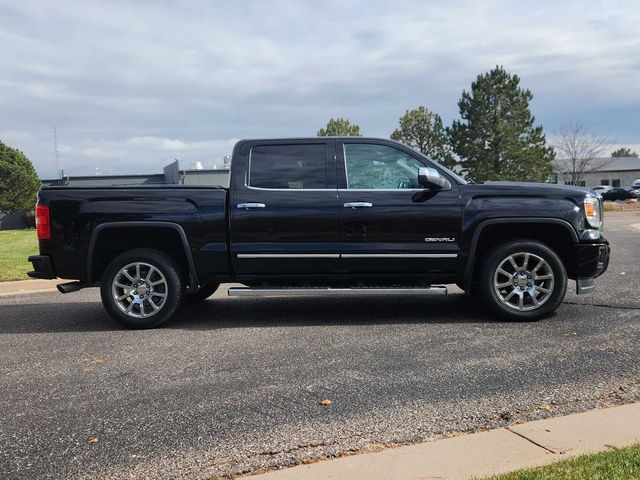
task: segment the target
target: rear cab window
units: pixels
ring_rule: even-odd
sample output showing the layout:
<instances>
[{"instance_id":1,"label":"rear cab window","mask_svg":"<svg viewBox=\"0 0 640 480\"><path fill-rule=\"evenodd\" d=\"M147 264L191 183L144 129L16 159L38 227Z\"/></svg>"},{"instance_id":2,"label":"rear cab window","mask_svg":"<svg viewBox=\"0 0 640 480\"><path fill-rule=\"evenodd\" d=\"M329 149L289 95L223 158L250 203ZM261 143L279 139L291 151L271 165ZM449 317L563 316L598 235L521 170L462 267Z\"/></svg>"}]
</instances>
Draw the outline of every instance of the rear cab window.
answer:
<instances>
[{"instance_id":1,"label":"rear cab window","mask_svg":"<svg viewBox=\"0 0 640 480\"><path fill-rule=\"evenodd\" d=\"M260 145L254 146L251 150L249 164L248 186L253 188L297 190L314 189L327 189L326 144L317 144Z\"/></svg>"}]
</instances>

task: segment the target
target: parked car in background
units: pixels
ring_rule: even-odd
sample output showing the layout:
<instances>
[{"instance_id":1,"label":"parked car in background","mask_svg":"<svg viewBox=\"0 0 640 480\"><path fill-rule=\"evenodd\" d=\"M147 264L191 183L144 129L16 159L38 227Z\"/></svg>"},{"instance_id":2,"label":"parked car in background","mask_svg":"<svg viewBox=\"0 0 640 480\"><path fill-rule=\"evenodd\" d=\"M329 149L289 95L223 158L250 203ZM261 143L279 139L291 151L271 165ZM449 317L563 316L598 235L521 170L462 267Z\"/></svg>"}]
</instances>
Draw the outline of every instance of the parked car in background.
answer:
<instances>
[{"instance_id":1,"label":"parked car in background","mask_svg":"<svg viewBox=\"0 0 640 480\"><path fill-rule=\"evenodd\" d=\"M598 193L602 193L606 191L611 190L613 187L606 185L602 185L594 187L591 190L594 192Z\"/></svg>"},{"instance_id":2,"label":"parked car in background","mask_svg":"<svg viewBox=\"0 0 640 480\"><path fill-rule=\"evenodd\" d=\"M639 195L635 190L618 187L616 187L600 193L604 200L614 201L619 200L638 199Z\"/></svg>"}]
</instances>

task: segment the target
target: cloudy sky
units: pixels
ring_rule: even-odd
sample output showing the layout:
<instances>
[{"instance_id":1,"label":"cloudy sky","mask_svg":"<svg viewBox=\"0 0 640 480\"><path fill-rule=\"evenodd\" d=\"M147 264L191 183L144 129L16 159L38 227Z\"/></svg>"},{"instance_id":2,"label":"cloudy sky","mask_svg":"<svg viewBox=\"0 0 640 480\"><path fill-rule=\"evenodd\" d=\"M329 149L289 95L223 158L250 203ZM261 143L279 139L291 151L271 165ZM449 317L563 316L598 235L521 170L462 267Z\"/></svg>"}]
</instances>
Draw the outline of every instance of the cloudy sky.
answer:
<instances>
[{"instance_id":1,"label":"cloudy sky","mask_svg":"<svg viewBox=\"0 0 640 480\"><path fill-rule=\"evenodd\" d=\"M579 121L598 134L609 136L616 145L640 146L640 5L637 0L577 1L350 1L154 1L0 0L0 140L27 153L43 178L55 176L53 128L57 128L60 163L68 175L91 174L97 171L116 173L158 172L175 157L185 166L196 159L208 167L220 162L238 138L313 135L332 116L344 116L361 125L364 135L388 137L405 110L422 104L441 114L447 125L457 116L458 97L477 75L499 64L522 78L522 84L535 94L531 109L549 136L563 123Z\"/></svg>"}]
</instances>

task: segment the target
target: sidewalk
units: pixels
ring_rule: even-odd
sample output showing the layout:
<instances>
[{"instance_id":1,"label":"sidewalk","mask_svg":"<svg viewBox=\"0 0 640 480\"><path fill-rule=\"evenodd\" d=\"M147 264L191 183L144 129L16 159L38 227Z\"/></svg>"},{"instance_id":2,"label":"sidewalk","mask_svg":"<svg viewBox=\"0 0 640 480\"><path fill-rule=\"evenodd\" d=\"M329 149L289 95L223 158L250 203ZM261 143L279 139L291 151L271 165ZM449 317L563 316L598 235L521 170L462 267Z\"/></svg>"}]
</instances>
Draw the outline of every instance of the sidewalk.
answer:
<instances>
[{"instance_id":1,"label":"sidewalk","mask_svg":"<svg viewBox=\"0 0 640 480\"><path fill-rule=\"evenodd\" d=\"M350 456L266 473L245 478L253 480L318 480L322 479L387 480L465 479L503 473L527 467L541 466L572 456L627 446L640 441L640 403L627 405L520 424L505 428L384 450L380 452Z\"/></svg>"},{"instance_id":2,"label":"sidewalk","mask_svg":"<svg viewBox=\"0 0 640 480\"><path fill-rule=\"evenodd\" d=\"M16 281L0 282L0 296L12 295L17 294L33 293L47 291L56 291L56 284L63 283L66 281L58 279L50 280L32 279L34 280L24 280Z\"/></svg>"}]
</instances>

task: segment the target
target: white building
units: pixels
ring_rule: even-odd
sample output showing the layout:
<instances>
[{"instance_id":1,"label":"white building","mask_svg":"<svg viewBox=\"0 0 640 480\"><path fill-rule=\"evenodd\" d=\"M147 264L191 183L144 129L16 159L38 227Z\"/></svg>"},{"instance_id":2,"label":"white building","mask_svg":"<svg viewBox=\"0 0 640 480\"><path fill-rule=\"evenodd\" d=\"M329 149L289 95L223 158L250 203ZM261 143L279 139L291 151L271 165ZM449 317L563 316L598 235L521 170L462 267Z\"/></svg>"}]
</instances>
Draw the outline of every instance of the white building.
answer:
<instances>
[{"instance_id":1,"label":"white building","mask_svg":"<svg viewBox=\"0 0 640 480\"><path fill-rule=\"evenodd\" d=\"M600 185L607 185L615 187L628 187L632 185L636 179L640 179L640 158L630 157L614 157L610 158L602 158L594 159L592 165L600 165L597 171L585 174L579 185L589 188ZM556 183L565 183L563 176L558 170L555 174Z\"/></svg>"}]
</instances>

